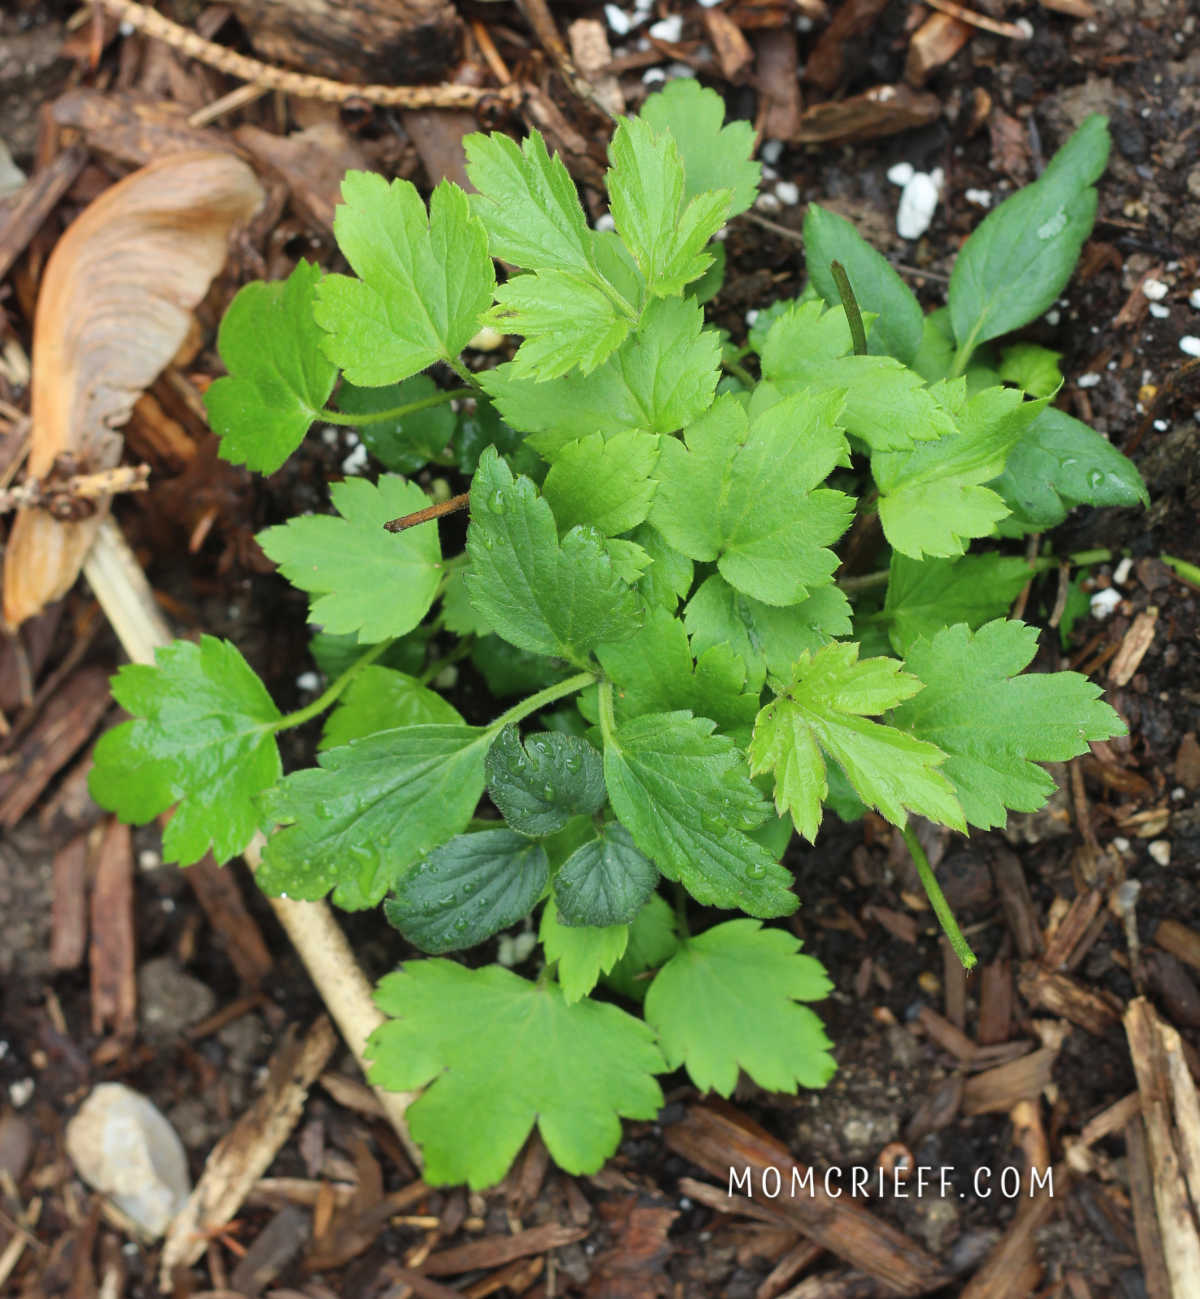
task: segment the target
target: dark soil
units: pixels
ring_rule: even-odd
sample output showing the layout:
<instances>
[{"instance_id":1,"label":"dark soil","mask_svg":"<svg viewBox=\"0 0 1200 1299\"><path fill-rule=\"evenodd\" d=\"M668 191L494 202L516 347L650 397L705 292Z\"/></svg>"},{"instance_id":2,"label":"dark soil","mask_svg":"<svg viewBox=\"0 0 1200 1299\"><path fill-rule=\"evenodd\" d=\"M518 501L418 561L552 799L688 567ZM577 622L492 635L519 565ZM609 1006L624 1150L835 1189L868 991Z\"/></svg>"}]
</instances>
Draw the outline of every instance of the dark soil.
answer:
<instances>
[{"instance_id":1,"label":"dark soil","mask_svg":"<svg viewBox=\"0 0 1200 1299\"><path fill-rule=\"evenodd\" d=\"M850 217L899 266L927 305L940 305L955 251L983 213L967 191L1002 197L1030 178L1088 112L1109 113L1115 142L1094 234L1058 308L1026 335L1064 352L1062 406L1108 436L1139 463L1153 499L1149 511L1078 511L1049 541L1060 555L1098 546L1129 556L1112 616L1077 620L1065 650L1048 631L1040 662L1079 667L1107 686L1110 661L1139 613L1158 609L1155 638L1130 681L1105 695L1129 722L1129 735L1085 762L1074 794L1067 776L1046 814L1014 820L1007 835L932 836L926 846L983 966L1022 958L993 870L998 854L1016 852L1041 929L1089 885L1138 884L1134 928L1148 946L1164 918L1200 931L1200 750L1200 591L1161 562L1164 554L1200 564L1200 404L1179 338L1200 333L1200 314L1188 299L1200 282L1200 43L1189 0L1107 0L1090 21L998 1L978 6L1009 21L1026 13L1036 36L1025 44L979 32L926 85L945 105L933 124L881 141L787 148L773 167L800 190L800 204L736 220L727 236L727 282L712 307L717 322L742 338L748 313L801 290L803 204L815 199ZM99 1228L61 1153L63 1121L94 1082L118 1078L150 1097L178 1128L198 1176L209 1150L250 1102L285 1024L308 1025L322 1007L271 913L240 866L233 868L276 960L259 1003L218 1031L192 1040L181 1031L241 995L236 971L180 871L156 868L157 830L137 832L136 918L143 1035L117 1052L93 1029L88 974L50 968L51 861L64 827L35 808L0 843L0 1123L15 1113L34 1140L18 1203L45 1198L35 1238L5 1294L93 1295L89 1256L100 1274L116 1249L122 1296L153 1295L154 1252ZM918 1165L953 1168L951 1194L876 1200L872 1206L965 1278L1009 1225L1017 1203L975 1195L975 1170L1022 1164L1008 1113L950 1114L943 1127L913 1121L931 1097L948 1095L965 1066L931 1037L923 1009L955 1019L953 969L903 847L876 818L845 826L831 816L815 846L792 849L803 907L792 924L837 988L820 1009L840 1065L827 1091L779 1098L743 1083L734 1103L817 1170L875 1164L887 1145L904 1142ZM628 1124L622 1148L599 1179L520 1173L488 1197L432 1192L413 1210L449 1225L443 1245L465 1239L551 1222L587 1222L589 1235L554 1252L547 1272L497 1294L751 1297L794 1239L744 1217L721 1215L680 1190L679 1179L701 1174L667 1147L668 1130L696 1097L683 1074L663 1081L670 1103L657 1124ZM198 552L186 549L189 514L155 501L125 505L119 515L181 627L233 638L286 710L308 699L298 680L309 670L303 599L259 564L252 532L324 502L350 446L313 437L287 467L265 483L211 462L204 487L221 508ZM1136 1299L1147 1292L1129 1207L1124 1141L1107 1137L1037 1240L1041 1293ZM1053 1158L1091 1117L1137 1088L1119 1018L1099 1035L1015 997L1008 1038L1060 1045L1041 1115ZM0 20L0 133L19 164L30 165L38 101L56 95L69 70L57 57L68 7L21 4ZM402 1188L412 1175L383 1126L315 1087L299 1127L269 1175L350 1180L360 1139L368 1136L387 1191ZM1199 975L1169 958L1139 965L1122 919L1111 913L1074 975L1122 1006L1140 990L1200 1050ZM388 1267L429 1236L427 1225L385 1225L351 1260L310 1274L293 1258L277 1276L277 1295L403 1295ZM626 1198L676 1215L639 1288L602 1288L598 1261L632 1249L618 1210ZM906 7L892 3L869 34L848 47L846 93L903 77ZM899 161L945 172L945 190L929 232L911 243L894 234L898 192L885 175ZM346 917L356 954L372 978L405 955L380 915ZM35 660L42 681L72 648L89 597L78 589ZM278 1207L259 1200L242 1211L232 1246L214 1245L208 1266L256 1241ZM115 668L120 650L102 622L93 630L85 661ZM1032 589L1024 616L1045 623L1058 595L1053 577ZM979 1026L979 976L968 979L959 1025L973 1038ZM203 1261L177 1292L228 1291ZM289 767L311 759L312 728L287 736ZM754 116L754 92L720 83L734 112ZM479 5L480 20L517 30L518 10ZM484 707L481 682L463 669L463 711ZM1138 291L1148 273L1168 287L1159 311ZM979 91L994 103L993 129L971 123ZM11 294L0 306L28 348L28 328ZM1113 585L1116 561L1091 570L1095 587ZM563 4L562 25L592 8ZM356 1076L347 1054L337 1070Z\"/></svg>"}]
</instances>

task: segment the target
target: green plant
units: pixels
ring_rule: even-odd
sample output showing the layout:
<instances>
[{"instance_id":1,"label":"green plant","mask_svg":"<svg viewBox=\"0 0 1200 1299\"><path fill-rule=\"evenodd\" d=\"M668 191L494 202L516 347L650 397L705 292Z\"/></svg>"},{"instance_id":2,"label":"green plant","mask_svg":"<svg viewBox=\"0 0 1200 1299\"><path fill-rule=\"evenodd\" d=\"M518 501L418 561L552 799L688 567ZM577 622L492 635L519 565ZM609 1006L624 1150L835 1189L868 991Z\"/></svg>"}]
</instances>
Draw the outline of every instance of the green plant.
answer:
<instances>
[{"instance_id":1,"label":"green plant","mask_svg":"<svg viewBox=\"0 0 1200 1299\"><path fill-rule=\"evenodd\" d=\"M702 302L719 284L714 237L753 201L758 177L748 124L725 124L717 95L681 81L617 126L610 150L611 233L589 229L573 182L539 137L473 136L466 142L474 196L442 183L426 208L410 183L351 173L334 229L354 277L299 265L286 282L246 286L226 313L218 344L230 374L210 388L207 405L225 457L268 473L280 467L316 420L354 425L387 473L332 485L334 514L296 518L259 538L285 578L312 597L313 653L333 682L313 704L283 717L235 647L207 637L118 672L113 693L132 716L100 741L91 786L100 803L139 823L179 804L163 838L168 860L230 859L259 828L271 833L257 879L266 892L375 908L424 953L381 981L377 1001L392 1018L374 1037L375 1081L424 1092L408 1112L432 1181L485 1185L501 1177L535 1122L560 1165L591 1171L616 1147L620 1117L652 1118L662 1101L655 1075L684 1065L697 1085L729 1095L740 1068L767 1089L823 1086L835 1067L812 1002L831 985L787 930L761 925L798 907L804 884L782 860L795 831L811 842L829 806L848 819L870 806L905 833L938 914L966 961L971 958L910 827L914 813L964 832L1040 807L1054 786L1039 762L1067 760L1124 726L1077 673L1028 673L1038 633L1004 613L1040 564L970 543L1045 530L1078 503L1132 505L1146 497L1134 467L1093 431L1048 405L1061 380L1055 353L993 341L1039 315L1063 288L1092 222L1108 141L1104 119L1090 118L1034 183L988 216L959 253L945 308L927 317L892 268L842 219L813 205L804 225L811 283L801 298L765 309L742 348L703 322ZM446 960L538 910L544 964L535 980ZM384 528L431 505L412 475L425 471L444 500L450 475L470 476L466 550L444 555L435 523ZM483 724L469 724L444 695L466 657L497 696L522 696ZM275 735L328 711L316 767L282 776ZM474 374L461 355L483 323L524 339L510 361ZM852 526L884 556L878 572L839 577L837 546ZM687 900L746 915L688 933ZM438 389L424 370L453 370L462 386Z\"/></svg>"}]
</instances>

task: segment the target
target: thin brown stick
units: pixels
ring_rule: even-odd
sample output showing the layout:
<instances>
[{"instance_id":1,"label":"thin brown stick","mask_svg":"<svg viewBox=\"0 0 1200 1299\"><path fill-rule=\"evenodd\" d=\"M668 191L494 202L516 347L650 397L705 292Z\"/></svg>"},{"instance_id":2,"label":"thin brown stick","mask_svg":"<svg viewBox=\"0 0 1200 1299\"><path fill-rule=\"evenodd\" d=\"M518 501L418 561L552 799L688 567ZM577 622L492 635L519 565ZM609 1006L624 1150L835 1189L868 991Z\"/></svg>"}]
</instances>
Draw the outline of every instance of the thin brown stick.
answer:
<instances>
[{"instance_id":1,"label":"thin brown stick","mask_svg":"<svg viewBox=\"0 0 1200 1299\"><path fill-rule=\"evenodd\" d=\"M469 501L469 493L464 493L450 498L443 502L434 504L412 513L386 522L384 528L390 532L397 533L418 525L467 508Z\"/></svg>"},{"instance_id":2,"label":"thin brown stick","mask_svg":"<svg viewBox=\"0 0 1200 1299\"><path fill-rule=\"evenodd\" d=\"M315 76L287 71L243 55L203 38L135 0L94 0L123 22L153 39L160 40L190 57L245 81L305 98L337 103L357 99L380 105L408 108L444 108L475 109L486 99L499 99L515 104L520 98L520 87L482 88L456 84L429 86L396 86L344 83Z\"/></svg>"},{"instance_id":3,"label":"thin brown stick","mask_svg":"<svg viewBox=\"0 0 1200 1299\"><path fill-rule=\"evenodd\" d=\"M42 508L59 517L73 517L77 510L87 510L98 498L121 492L134 492L148 489L149 465L136 466L120 466L94 473L78 474L64 479L32 480L12 488L0 489L0 514L18 508Z\"/></svg>"}]
</instances>

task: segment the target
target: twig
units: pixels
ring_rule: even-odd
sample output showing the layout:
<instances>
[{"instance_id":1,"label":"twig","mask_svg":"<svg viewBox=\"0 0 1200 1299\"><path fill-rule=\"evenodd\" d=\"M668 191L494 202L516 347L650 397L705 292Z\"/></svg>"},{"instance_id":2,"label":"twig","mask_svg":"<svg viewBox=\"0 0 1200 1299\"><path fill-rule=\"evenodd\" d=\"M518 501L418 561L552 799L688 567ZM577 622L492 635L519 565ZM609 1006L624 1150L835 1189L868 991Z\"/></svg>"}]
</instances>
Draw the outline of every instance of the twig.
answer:
<instances>
[{"instance_id":1,"label":"twig","mask_svg":"<svg viewBox=\"0 0 1200 1299\"><path fill-rule=\"evenodd\" d=\"M136 466L121 466L95 473L79 474L63 479L31 480L12 488L0 489L0 514L19 508L42 508L58 518L72 519L92 513L96 499L116 493L147 490L150 466L143 464Z\"/></svg>"},{"instance_id":2,"label":"twig","mask_svg":"<svg viewBox=\"0 0 1200 1299\"><path fill-rule=\"evenodd\" d=\"M388 532L398 533L420 524L467 508L469 504L469 493L464 493L450 498L446 501L434 504L404 516L390 520L383 525Z\"/></svg>"},{"instance_id":3,"label":"twig","mask_svg":"<svg viewBox=\"0 0 1200 1299\"><path fill-rule=\"evenodd\" d=\"M135 0L93 0L103 8L138 31L220 71L254 84L305 98L340 103L356 99L379 105L409 108L456 108L473 110L485 101L498 99L516 105L522 93L519 87L482 88L456 84L429 86L398 86L346 83L280 69L207 40Z\"/></svg>"},{"instance_id":4,"label":"twig","mask_svg":"<svg viewBox=\"0 0 1200 1299\"><path fill-rule=\"evenodd\" d=\"M372 999L370 987L329 907L323 901L303 902L282 898L268 899L359 1065L366 1071L365 1046L368 1036L386 1020ZM127 655L136 663L154 664L154 650L170 642L170 633L159 612L148 583L113 519L105 518L84 564L83 572L114 627ZM381 1107L419 1169L421 1154L410 1136L404 1116L412 1095L376 1089ZM258 834L242 855L252 871L260 864L264 838Z\"/></svg>"}]
</instances>

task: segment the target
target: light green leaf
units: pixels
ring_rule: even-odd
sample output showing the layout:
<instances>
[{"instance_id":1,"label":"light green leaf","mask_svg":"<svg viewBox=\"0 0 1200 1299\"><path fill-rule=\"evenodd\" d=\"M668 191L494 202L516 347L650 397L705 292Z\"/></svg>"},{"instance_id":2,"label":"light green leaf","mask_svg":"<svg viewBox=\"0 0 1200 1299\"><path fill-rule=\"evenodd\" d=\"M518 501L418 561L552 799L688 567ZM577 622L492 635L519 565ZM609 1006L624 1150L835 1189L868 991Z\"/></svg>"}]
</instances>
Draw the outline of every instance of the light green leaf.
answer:
<instances>
[{"instance_id":1,"label":"light green leaf","mask_svg":"<svg viewBox=\"0 0 1200 1299\"><path fill-rule=\"evenodd\" d=\"M823 1000L834 987L821 964L813 957L799 954L800 941L783 929L763 929L757 920L739 919L720 924L682 942L652 982L645 999L645 1019L654 1029L670 1067L685 1066L696 1088L730 1097L742 1070L767 1091L795 1093L798 1085L818 1089L827 1085L836 1068L831 1043L815 1013L799 1002Z\"/></svg>"},{"instance_id":2,"label":"light green leaf","mask_svg":"<svg viewBox=\"0 0 1200 1299\"><path fill-rule=\"evenodd\" d=\"M474 946L529 914L547 885L550 867L544 845L506 828L459 835L429 853L398 885L383 907L388 921L421 951L437 955Z\"/></svg>"},{"instance_id":3,"label":"light green leaf","mask_svg":"<svg viewBox=\"0 0 1200 1299\"><path fill-rule=\"evenodd\" d=\"M156 649L156 665L125 664L112 679L113 698L135 718L108 731L96 745L88 786L95 801L127 822L142 824L180 803L163 834L164 860L190 866L211 850L220 865L242 851L262 822L255 798L280 779L281 767L274 733L280 714L259 678L232 644L206 635L196 644L180 640Z\"/></svg>"},{"instance_id":4,"label":"light green leaf","mask_svg":"<svg viewBox=\"0 0 1200 1299\"><path fill-rule=\"evenodd\" d=\"M799 393L775 404L752 420L733 396L719 397L709 414L688 429L685 443L664 441L656 474L660 486L651 508L650 521L673 548L699 562L716 561L721 574L734 588L765 603L782 606L800 602L812 588L827 585L839 560L829 548L849 524L854 502L842 493L818 487L836 465L847 462L846 443L836 419L840 398ZM709 508L697 509L697 502L712 502Z\"/></svg>"},{"instance_id":5,"label":"light green leaf","mask_svg":"<svg viewBox=\"0 0 1200 1299\"><path fill-rule=\"evenodd\" d=\"M672 433L700 416L711 403L719 375L720 343L715 331L703 329L703 312L697 303L681 299L663 299L650 302L637 329L602 366L587 376L574 372L546 383L532 384L516 375L510 363L482 372L478 378L510 426L533 435L528 441L549 460L567 443L597 433L607 436L633 428L653 433Z\"/></svg>"},{"instance_id":6,"label":"light green leaf","mask_svg":"<svg viewBox=\"0 0 1200 1299\"><path fill-rule=\"evenodd\" d=\"M555 876L554 890L559 922L570 927L587 926L591 927L626 926L635 919L658 882L659 873L655 865L638 850L627 830L617 821L602 827L597 837L586 842L569 857Z\"/></svg>"},{"instance_id":7,"label":"light green leaf","mask_svg":"<svg viewBox=\"0 0 1200 1299\"><path fill-rule=\"evenodd\" d=\"M575 1175L596 1172L620 1142L620 1118L653 1119L663 1102L654 1074L664 1067L650 1028L617 1007L586 999L570 1005L552 980L533 984L495 965L473 970L441 958L408 963L379 982L375 1001L390 1018L368 1041L371 1083L392 1090L426 1089L407 1111L409 1126L425 1157L424 1177L432 1186L467 1182L474 1190L493 1185L502 1178L536 1123L551 1155L564 1170Z\"/></svg>"},{"instance_id":8,"label":"light green leaf","mask_svg":"<svg viewBox=\"0 0 1200 1299\"><path fill-rule=\"evenodd\" d=\"M606 438L598 433L564 445L555 455L542 489L560 530L564 532L578 524L587 524L612 537L632 530L645 520L657 484L649 478L658 459L659 437L630 431Z\"/></svg>"},{"instance_id":9,"label":"light green leaf","mask_svg":"<svg viewBox=\"0 0 1200 1299\"><path fill-rule=\"evenodd\" d=\"M669 133L677 146L685 172L685 197L689 199L713 191L730 190L732 197L728 216L734 216L748 209L755 201L762 168L752 157L755 145L754 129L749 121L735 121L723 126L725 107L722 97L693 78L681 78L667 84L661 91L647 97L638 115L660 134Z\"/></svg>"},{"instance_id":10,"label":"light green leaf","mask_svg":"<svg viewBox=\"0 0 1200 1299\"><path fill-rule=\"evenodd\" d=\"M642 524L633 533L631 538L650 557L650 563L638 585L638 589L650 604L658 604L673 612L681 599L691 588L694 570L692 561L668 545L657 530L647 524Z\"/></svg>"},{"instance_id":11,"label":"light green leaf","mask_svg":"<svg viewBox=\"0 0 1200 1299\"><path fill-rule=\"evenodd\" d=\"M745 691L746 670L743 662L727 644L712 645L694 662L683 622L661 607L652 609L641 629L633 637L619 644L599 646L596 656L614 685L615 716L622 722L647 713L685 711L711 719L721 729L737 737L748 733L758 709L758 693Z\"/></svg>"},{"instance_id":12,"label":"light green leaf","mask_svg":"<svg viewBox=\"0 0 1200 1299\"><path fill-rule=\"evenodd\" d=\"M843 265L859 308L878 317L868 336L869 351L889 355L909 366L922 343L923 314L918 300L884 256L863 239L850 221L814 203L809 203L803 227L807 268L813 283L830 308L842 304L830 267L834 260Z\"/></svg>"},{"instance_id":13,"label":"light green leaf","mask_svg":"<svg viewBox=\"0 0 1200 1299\"><path fill-rule=\"evenodd\" d=\"M589 228L574 183L559 156L550 157L540 132L533 130L520 146L503 133L467 135L464 139L469 179L479 192L472 200L473 209L486 227L492 255L518 266L588 274L593 271Z\"/></svg>"},{"instance_id":14,"label":"light green leaf","mask_svg":"<svg viewBox=\"0 0 1200 1299\"><path fill-rule=\"evenodd\" d=\"M1020 674L1037 652L1037 630L1020 622L997 619L972 634L963 623L945 629L929 640L918 640L910 648L906 664L927 683L924 692L895 710L894 724L939 747L947 756L943 771L953 785L970 824L985 829L1005 825L1007 809L1029 813L1040 809L1055 788L1052 778L1035 763L1065 761L1086 752L1090 740L1104 740L1127 733L1119 714L1100 699L1101 689L1076 672Z\"/></svg>"},{"instance_id":15,"label":"light green leaf","mask_svg":"<svg viewBox=\"0 0 1200 1299\"><path fill-rule=\"evenodd\" d=\"M629 938L624 955L608 974L602 976L603 984L631 1000L642 1002L650 985L647 974L662 965L679 946L675 912L661 895L654 894L648 900L630 926Z\"/></svg>"},{"instance_id":16,"label":"light green leaf","mask_svg":"<svg viewBox=\"0 0 1200 1299\"><path fill-rule=\"evenodd\" d=\"M872 456L872 470L880 490L879 515L886 537L894 548L916 559L924 555L947 557L963 554L969 539L989 535L1009 511L995 491L982 485L1002 473L1007 457L1046 404L1046 399L1025 402L1019 389L992 386L971 397L962 416L959 433L906 453L883 453Z\"/></svg>"},{"instance_id":17,"label":"light green leaf","mask_svg":"<svg viewBox=\"0 0 1200 1299\"><path fill-rule=\"evenodd\" d=\"M857 644L834 642L813 655L804 654L794 666L787 688L759 712L749 753L753 773L775 772L775 804L780 813L790 812L799 833L811 841L816 837L829 787L823 753L839 763L857 794L892 823L903 826L910 810L957 829L966 828L950 782L936 769L946 757L934 744L922 742L906 732L868 719L867 714L880 714L921 690L921 679L901 672L899 661L883 657L859 661Z\"/></svg>"},{"instance_id":18,"label":"light green leaf","mask_svg":"<svg viewBox=\"0 0 1200 1299\"><path fill-rule=\"evenodd\" d=\"M334 888L334 901L345 910L372 908L417 860L465 828L484 790L484 764L490 732L469 726L436 724L404 727L383 731L318 755L319 767L301 770L288 776L263 799L268 817L284 826L269 839L255 880L267 894L314 900Z\"/></svg>"},{"instance_id":19,"label":"light green leaf","mask_svg":"<svg viewBox=\"0 0 1200 1299\"><path fill-rule=\"evenodd\" d=\"M455 708L435 692L425 687L414 677L402 672L373 664L363 669L349 684L325 722L320 744L321 749L334 748L382 730L426 724L457 724L463 720Z\"/></svg>"},{"instance_id":20,"label":"light green leaf","mask_svg":"<svg viewBox=\"0 0 1200 1299\"><path fill-rule=\"evenodd\" d=\"M930 638L946 626L962 621L972 628L1004 614L1038 569L1021 557L995 554L969 555L953 560L928 558L918 561L894 551L884 610L890 643L901 656L918 637Z\"/></svg>"},{"instance_id":21,"label":"light green leaf","mask_svg":"<svg viewBox=\"0 0 1200 1299\"><path fill-rule=\"evenodd\" d=\"M606 798L601 756L585 739L557 732L544 732L529 736L523 744L515 727L504 727L488 754L486 768L489 795L509 826L527 836L551 835L576 816L589 816L599 810Z\"/></svg>"},{"instance_id":22,"label":"light green leaf","mask_svg":"<svg viewBox=\"0 0 1200 1299\"><path fill-rule=\"evenodd\" d=\"M551 901L543 910L539 934L548 962L557 962L558 981L567 1004L578 1002L592 990L603 973L611 970L623 954L628 940L629 927L626 923L602 927L564 925L556 914L555 907Z\"/></svg>"},{"instance_id":23,"label":"light green leaf","mask_svg":"<svg viewBox=\"0 0 1200 1299\"><path fill-rule=\"evenodd\" d=\"M817 589L805 600L783 609L767 605L735 590L718 574L713 574L702 583L685 608L684 619L694 654L703 656L709 649L725 645L744 662L747 674L747 691L760 692L767 673L786 678L791 666L805 651L814 652L834 638L849 635L852 625L850 602L840 588L832 584Z\"/></svg>"},{"instance_id":24,"label":"light green leaf","mask_svg":"<svg viewBox=\"0 0 1200 1299\"><path fill-rule=\"evenodd\" d=\"M1110 148L1106 117L1092 114L1053 158L1038 180L1015 193L987 215L960 250L952 272L948 296L952 325L961 354L968 355L978 344L1016 329L1044 313L1059 295L1075 267L1082 245L1092 228L1097 207L1097 193L1093 185L1104 170Z\"/></svg>"},{"instance_id":25,"label":"light green leaf","mask_svg":"<svg viewBox=\"0 0 1200 1299\"><path fill-rule=\"evenodd\" d=\"M728 738L715 733L712 721L682 712L643 715L618 728L605 742L605 774L611 805L641 851L669 878L680 881L696 900L706 905L728 907L765 917L788 914L797 906L790 874L745 833L763 822L768 808L749 777L742 754Z\"/></svg>"},{"instance_id":26,"label":"light green leaf","mask_svg":"<svg viewBox=\"0 0 1200 1299\"><path fill-rule=\"evenodd\" d=\"M634 317L621 311L610 296L589 277L558 270L540 270L531 274L517 275L496 290L496 305L487 320L501 331L525 337L512 363L512 375L519 380L542 382L559 378L577 366L586 377L605 361L629 334Z\"/></svg>"},{"instance_id":27,"label":"light green leaf","mask_svg":"<svg viewBox=\"0 0 1200 1299\"><path fill-rule=\"evenodd\" d=\"M298 516L258 534L258 542L292 585L313 595L310 619L332 634L357 633L360 644L368 644L405 634L417 626L433 603L443 571L436 527L414 528L397 534L384 531L384 522L428 506L429 500L416 484L388 474L375 483L355 477L330 486L330 498L340 516Z\"/></svg>"},{"instance_id":28,"label":"light green leaf","mask_svg":"<svg viewBox=\"0 0 1200 1299\"><path fill-rule=\"evenodd\" d=\"M321 350L322 335L313 317L314 293L322 274L319 268L301 259L285 282L251 282L239 290L221 321L217 347L230 374L215 381L203 396L211 427L220 439L220 457L265 474L274 473L297 447L329 398L338 371Z\"/></svg>"},{"instance_id":29,"label":"light green leaf","mask_svg":"<svg viewBox=\"0 0 1200 1299\"><path fill-rule=\"evenodd\" d=\"M1017 342L1002 351L998 373L1004 381L1015 385L1034 397L1052 396L1062 384L1063 378L1059 365L1062 354L1033 343Z\"/></svg>"},{"instance_id":30,"label":"light green leaf","mask_svg":"<svg viewBox=\"0 0 1200 1299\"><path fill-rule=\"evenodd\" d=\"M861 439L872 451L904 450L957 432L953 419L919 375L891 356L853 356L852 342L843 308L825 309L821 302L802 302L791 307L773 323L761 351L763 377L784 393L806 391L812 394L843 394L844 402L837 420L848 433Z\"/></svg>"},{"instance_id":31,"label":"light green leaf","mask_svg":"<svg viewBox=\"0 0 1200 1299\"><path fill-rule=\"evenodd\" d=\"M319 283L315 313L318 324L328 333L324 350L352 383L369 387L394 383L422 371L436 361L455 359L478 330L482 314L490 306L496 281L483 225L470 214L466 194L448 181L439 184L432 194L428 215L416 188L407 179L388 182L377 173L349 172L341 184L344 203L335 210L334 231L339 246L359 279L330 274Z\"/></svg>"},{"instance_id":32,"label":"light green leaf","mask_svg":"<svg viewBox=\"0 0 1200 1299\"><path fill-rule=\"evenodd\" d=\"M709 240L722 225L730 207L731 194L727 190L707 191L686 200L684 170L677 145L669 133L659 133L643 118L625 117L619 121L609 147L610 169L606 176L615 228L633 255L652 294L663 297L679 294L687 284L700 277L711 263L712 257L704 251Z\"/></svg>"},{"instance_id":33,"label":"light green leaf","mask_svg":"<svg viewBox=\"0 0 1200 1299\"><path fill-rule=\"evenodd\" d=\"M600 642L624 639L635 631L640 619L637 595L614 575L612 561L594 533L574 528L560 543L550 507L528 478L514 476L493 448L482 455L471 488L471 521L466 544L471 563L465 580L472 603L502 637L519 648L585 665L590 650Z\"/></svg>"}]
</instances>

